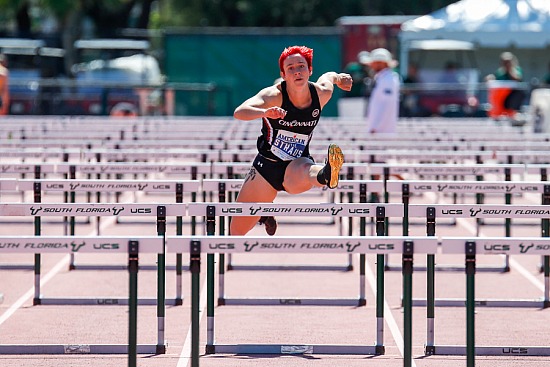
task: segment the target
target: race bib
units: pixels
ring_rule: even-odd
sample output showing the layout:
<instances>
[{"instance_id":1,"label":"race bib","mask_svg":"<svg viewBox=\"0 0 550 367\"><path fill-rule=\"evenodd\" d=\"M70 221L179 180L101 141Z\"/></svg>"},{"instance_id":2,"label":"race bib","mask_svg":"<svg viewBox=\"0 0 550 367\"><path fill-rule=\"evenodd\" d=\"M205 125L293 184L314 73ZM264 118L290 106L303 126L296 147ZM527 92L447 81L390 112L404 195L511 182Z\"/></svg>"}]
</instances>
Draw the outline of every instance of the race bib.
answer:
<instances>
[{"instance_id":1,"label":"race bib","mask_svg":"<svg viewBox=\"0 0 550 367\"><path fill-rule=\"evenodd\" d=\"M279 130L272 143L271 150L272 153L279 158L285 161L293 160L297 158L301 157L307 145L309 137L308 135L300 134L288 131Z\"/></svg>"}]
</instances>

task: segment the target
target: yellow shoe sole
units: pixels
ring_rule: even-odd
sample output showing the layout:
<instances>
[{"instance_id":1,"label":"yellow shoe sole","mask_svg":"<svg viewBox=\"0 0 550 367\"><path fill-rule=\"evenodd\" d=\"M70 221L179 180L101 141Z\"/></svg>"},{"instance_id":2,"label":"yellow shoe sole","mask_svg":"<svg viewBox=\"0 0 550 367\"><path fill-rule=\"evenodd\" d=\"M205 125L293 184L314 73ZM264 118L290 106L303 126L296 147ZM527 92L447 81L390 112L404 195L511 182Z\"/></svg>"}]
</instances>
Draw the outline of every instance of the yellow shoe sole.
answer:
<instances>
[{"instance_id":1,"label":"yellow shoe sole","mask_svg":"<svg viewBox=\"0 0 550 367\"><path fill-rule=\"evenodd\" d=\"M340 147L335 144L331 144L328 149L328 163L331 169L331 174L330 181L327 186L331 189L335 189L338 185L339 179L339 173L344 162L344 155Z\"/></svg>"}]
</instances>

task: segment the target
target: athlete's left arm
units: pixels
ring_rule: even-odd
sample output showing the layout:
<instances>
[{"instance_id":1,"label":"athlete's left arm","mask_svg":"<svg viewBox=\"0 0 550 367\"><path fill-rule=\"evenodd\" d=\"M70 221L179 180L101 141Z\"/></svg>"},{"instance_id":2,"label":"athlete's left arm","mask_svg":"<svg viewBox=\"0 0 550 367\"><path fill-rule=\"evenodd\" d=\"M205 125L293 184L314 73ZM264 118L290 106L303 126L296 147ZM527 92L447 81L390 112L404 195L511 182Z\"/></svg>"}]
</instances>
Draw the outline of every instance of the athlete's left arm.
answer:
<instances>
[{"instance_id":1,"label":"athlete's left arm","mask_svg":"<svg viewBox=\"0 0 550 367\"><path fill-rule=\"evenodd\" d=\"M344 91L350 91L352 87L352 76L346 73L327 72L320 76L316 83L316 85L321 105L324 106L331 99L334 88L334 84Z\"/></svg>"}]
</instances>

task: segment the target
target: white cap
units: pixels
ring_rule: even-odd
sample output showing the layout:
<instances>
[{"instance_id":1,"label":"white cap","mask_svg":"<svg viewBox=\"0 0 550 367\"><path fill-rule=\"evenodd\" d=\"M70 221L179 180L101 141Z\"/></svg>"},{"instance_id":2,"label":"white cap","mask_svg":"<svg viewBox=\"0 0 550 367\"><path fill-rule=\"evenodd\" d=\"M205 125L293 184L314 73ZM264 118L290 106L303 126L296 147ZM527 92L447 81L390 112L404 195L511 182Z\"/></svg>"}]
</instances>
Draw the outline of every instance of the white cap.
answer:
<instances>
[{"instance_id":1,"label":"white cap","mask_svg":"<svg viewBox=\"0 0 550 367\"><path fill-rule=\"evenodd\" d=\"M388 66L392 68L397 66L397 61L393 59L393 58L390 52L386 49L382 48L379 48L372 51L371 50L369 63L376 62L383 62L387 64Z\"/></svg>"},{"instance_id":2,"label":"white cap","mask_svg":"<svg viewBox=\"0 0 550 367\"><path fill-rule=\"evenodd\" d=\"M357 54L358 61L362 64L368 64L370 61L370 53L367 51L362 51Z\"/></svg>"}]
</instances>

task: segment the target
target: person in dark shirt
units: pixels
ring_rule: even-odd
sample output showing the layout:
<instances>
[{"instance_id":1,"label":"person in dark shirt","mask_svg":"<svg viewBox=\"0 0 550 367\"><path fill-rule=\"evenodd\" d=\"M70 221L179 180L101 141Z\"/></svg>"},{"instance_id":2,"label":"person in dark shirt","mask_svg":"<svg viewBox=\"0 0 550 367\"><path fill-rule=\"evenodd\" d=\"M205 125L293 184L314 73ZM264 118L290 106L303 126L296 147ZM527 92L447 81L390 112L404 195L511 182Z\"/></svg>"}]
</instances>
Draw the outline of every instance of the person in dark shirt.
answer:
<instances>
[{"instance_id":1,"label":"person in dark shirt","mask_svg":"<svg viewBox=\"0 0 550 367\"><path fill-rule=\"evenodd\" d=\"M315 82L311 82L313 50L305 46L293 46L284 49L279 58L279 65L282 81L259 91L256 95L248 99L235 109L234 118L246 121L257 119L262 119L262 129L257 143L258 153L238 195L237 202L273 202L280 190L293 194L303 193L315 186L319 187L326 186L333 188L337 187L339 172L345 159L340 148L335 144L329 145L326 165L315 164L309 152L309 145L313 132L319 121L322 109L331 98L335 85L345 91L350 91L352 87L352 77L347 73L326 72ZM231 218L230 235L244 235L250 231L258 221L265 224L267 233L274 235L277 225L273 217L245 216Z\"/></svg>"},{"instance_id":2,"label":"person in dark shirt","mask_svg":"<svg viewBox=\"0 0 550 367\"><path fill-rule=\"evenodd\" d=\"M349 63L344 67L344 72L350 74L353 80L352 88L350 92L345 95L347 97L366 97L367 93L366 88L367 87L366 82L367 82L366 78L370 77L370 70L368 64L369 57L370 53L367 51L360 51L357 56L357 60Z\"/></svg>"}]
</instances>

